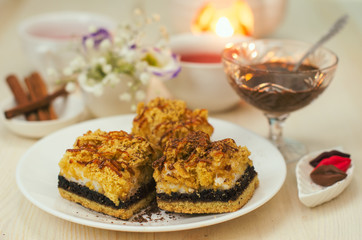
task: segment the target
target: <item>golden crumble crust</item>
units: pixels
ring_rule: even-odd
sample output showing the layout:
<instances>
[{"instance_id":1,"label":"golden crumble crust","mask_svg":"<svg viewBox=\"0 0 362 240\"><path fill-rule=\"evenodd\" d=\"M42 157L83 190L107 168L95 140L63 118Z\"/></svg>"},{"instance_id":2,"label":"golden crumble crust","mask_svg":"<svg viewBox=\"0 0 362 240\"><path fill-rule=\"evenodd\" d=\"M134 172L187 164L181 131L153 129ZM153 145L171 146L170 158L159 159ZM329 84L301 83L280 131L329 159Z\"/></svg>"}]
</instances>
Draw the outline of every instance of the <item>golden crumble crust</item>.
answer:
<instances>
[{"instance_id":1,"label":"golden crumble crust","mask_svg":"<svg viewBox=\"0 0 362 240\"><path fill-rule=\"evenodd\" d=\"M167 143L162 157L153 163L154 171L153 175L156 182L157 192L163 192L168 194L181 191L188 193L205 189L228 189L233 187L236 181L244 172L249 165L252 166L252 162L249 158L250 152L246 147L237 146L234 140L229 138L212 142L208 134L200 131L189 133L186 137L172 140Z\"/></svg>"},{"instance_id":2,"label":"golden crumble crust","mask_svg":"<svg viewBox=\"0 0 362 240\"><path fill-rule=\"evenodd\" d=\"M214 129L209 123L207 119L208 117L208 111L204 109L189 110L186 106L186 102L179 100L173 100L161 98L155 98L147 104L143 103L140 103L137 108L137 116L134 118L133 123L132 133L144 137L150 142L152 146L160 155L168 140L175 138L183 137L191 131L202 131L210 135L212 135Z\"/></svg>"},{"instance_id":3,"label":"golden crumble crust","mask_svg":"<svg viewBox=\"0 0 362 240\"><path fill-rule=\"evenodd\" d=\"M140 185L151 181L152 177L152 163L155 159L155 155L153 150L149 143L142 137L132 135L122 131L116 131L106 132L99 130L94 131L90 131L77 138L72 149L67 149L59 163L60 169L59 175L76 182L82 182L90 189L98 192L106 196L117 205L119 205L119 200L123 201L129 198L137 190Z\"/></svg>"}]
</instances>

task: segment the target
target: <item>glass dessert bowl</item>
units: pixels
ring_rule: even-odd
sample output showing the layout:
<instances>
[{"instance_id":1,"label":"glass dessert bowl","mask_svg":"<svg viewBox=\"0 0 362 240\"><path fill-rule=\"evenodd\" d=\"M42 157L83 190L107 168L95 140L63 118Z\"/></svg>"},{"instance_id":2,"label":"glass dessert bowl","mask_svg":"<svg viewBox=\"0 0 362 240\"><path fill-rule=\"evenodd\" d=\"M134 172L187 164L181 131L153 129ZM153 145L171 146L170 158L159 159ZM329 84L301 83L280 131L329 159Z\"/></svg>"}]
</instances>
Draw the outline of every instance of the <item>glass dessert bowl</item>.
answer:
<instances>
[{"instance_id":1,"label":"glass dessert bowl","mask_svg":"<svg viewBox=\"0 0 362 240\"><path fill-rule=\"evenodd\" d=\"M303 56L311 46L311 44L297 41L287 40L262 39L258 40L252 40L226 46L222 53L222 59L226 75L230 84L240 97L253 106L263 111L268 120L270 126L269 137L272 142L278 147L287 162L297 160L302 156L307 153L306 147L302 144L292 140L284 139L282 134L283 128L283 124L291 112L298 110L308 105L322 93L330 83L334 75L338 62L338 57L331 51L325 48L319 48L307 57L298 69L294 71L294 66Z\"/></svg>"}]
</instances>

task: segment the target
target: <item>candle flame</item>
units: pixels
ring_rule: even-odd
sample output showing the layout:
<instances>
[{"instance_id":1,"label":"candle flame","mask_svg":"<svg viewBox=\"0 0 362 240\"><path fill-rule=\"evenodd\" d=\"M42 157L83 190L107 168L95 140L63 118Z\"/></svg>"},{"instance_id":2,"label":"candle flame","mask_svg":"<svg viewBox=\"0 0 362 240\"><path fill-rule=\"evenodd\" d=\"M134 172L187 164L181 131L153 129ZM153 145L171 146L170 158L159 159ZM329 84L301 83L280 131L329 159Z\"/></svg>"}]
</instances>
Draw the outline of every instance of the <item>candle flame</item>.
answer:
<instances>
[{"instance_id":1,"label":"candle flame","mask_svg":"<svg viewBox=\"0 0 362 240\"><path fill-rule=\"evenodd\" d=\"M204 32L216 32L219 36L228 37L232 35L242 35L251 36L253 32L254 24L254 16L252 10L246 1L247 0L235 0L226 2L230 3L221 6L217 5L210 1L203 5L196 14L191 26L191 30L195 33Z\"/></svg>"},{"instance_id":2,"label":"candle flame","mask_svg":"<svg viewBox=\"0 0 362 240\"><path fill-rule=\"evenodd\" d=\"M218 36L223 37L230 37L234 34L234 30L229 20L225 17L221 17L217 22L215 27L215 31Z\"/></svg>"}]
</instances>

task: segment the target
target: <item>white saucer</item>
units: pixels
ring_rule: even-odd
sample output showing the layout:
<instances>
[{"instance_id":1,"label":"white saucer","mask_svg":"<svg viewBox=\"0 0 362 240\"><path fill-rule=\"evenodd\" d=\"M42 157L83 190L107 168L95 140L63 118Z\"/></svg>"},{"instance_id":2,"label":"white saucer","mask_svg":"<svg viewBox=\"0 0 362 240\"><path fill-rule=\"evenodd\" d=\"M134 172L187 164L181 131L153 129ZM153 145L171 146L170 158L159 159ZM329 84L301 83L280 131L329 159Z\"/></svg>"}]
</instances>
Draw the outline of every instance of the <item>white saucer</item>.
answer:
<instances>
[{"instance_id":1,"label":"white saucer","mask_svg":"<svg viewBox=\"0 0 362 240\"><path fill-rule=\"evenodd\" d=\"M341 194L344 189L349 185L352 179L354 167L353 161L352 160L351 165L347 171L347 177L344 179L328 187L324 187L314 183L310 177L310 174L314 168L308 163L313 159L323 152L334 150L344 151L340 148L334 148L332 149L326 149L318 151L308 154L299 160L296 167L296 174L298 189L298 196L301 202L306 206L310 207L314 207L324 203L331 200Z\"/></svg>"},{"instance_id":2,"label":"white saucer","mask_svg":"<svg viewBox=\"0 0 362 240\"><path fill-rule=\"evenodd\" d=\"M79 121L81 117L84 112L85 107L81 96L77 94L71 94L66 97L59 97L53 101L53 106L58 117L59 118L54 120L38 121L26 121L24 116L18 116L11 119L6 119L4 115L5 110L8 110L16 106L15 101L13 97L9 98L2 102L0 107L2 112L0 119L4 124L7 128L16 134L24 137L35 138L40 138L45 136L57 130L75 123Z\"/></svg>"}]
</instances>

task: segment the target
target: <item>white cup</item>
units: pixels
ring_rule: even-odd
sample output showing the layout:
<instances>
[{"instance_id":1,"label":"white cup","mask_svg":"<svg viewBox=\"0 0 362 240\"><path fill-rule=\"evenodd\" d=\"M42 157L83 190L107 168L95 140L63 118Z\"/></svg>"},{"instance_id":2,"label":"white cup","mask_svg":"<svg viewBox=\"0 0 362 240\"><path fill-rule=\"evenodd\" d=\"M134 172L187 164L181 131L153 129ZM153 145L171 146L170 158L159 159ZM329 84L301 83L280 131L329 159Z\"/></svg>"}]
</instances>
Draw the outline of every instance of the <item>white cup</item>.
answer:
<instances>
[{"instance_id":1,"label":"white cup","mask_svg":"<svg viewBox=\"0 0 362 240\"><path fill-rule=\"evenodd\" d=\"M84 12L79 12L67 11L65 12L60 12L48 13L31 17L22 21L18 27L18 31L25 53L33 67L47 80L47 69L52 68L61 71L75 56L76 47L81 43L81 37L89 32L89 27L102 27L112 31L116 26L113 20L105 16Z\"/></svg>"},{"instance_id":2,"label":"white cup","mask_svg":"<svg viewBox=\"0 0 362 240\"><path fill-rule=\"evenodd\" d=\"M204 108L212 112L218 112L227 110L233 107L240 101L240 97L236 94L228 82L221 61L221 53L227 43L240 41L241 39L245 40L245 36L239 36L228 38L221 38L213 34L196 35L188 33L171 36L170 41L170 45L173 52L181 56L196 54L204 54L218 56L220 57L220 62L193 62L181 60L181 71L176 78L165 81L165 85L173 96L178 99L184 100L191 109Z\"/></svg>"}]
</instances>

